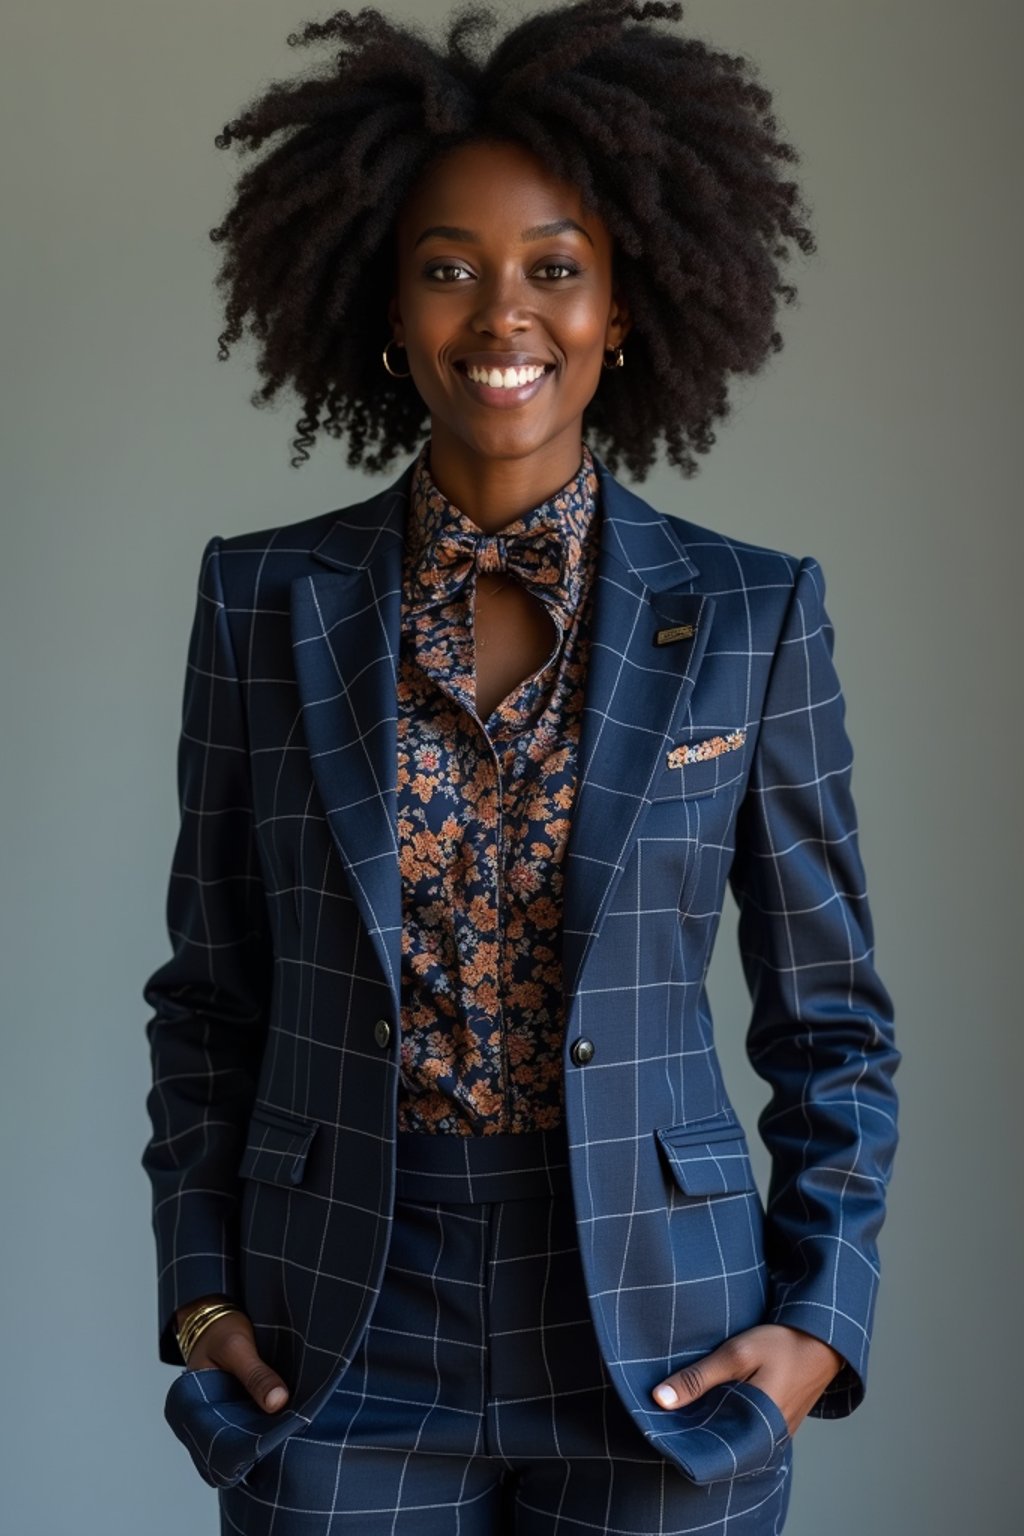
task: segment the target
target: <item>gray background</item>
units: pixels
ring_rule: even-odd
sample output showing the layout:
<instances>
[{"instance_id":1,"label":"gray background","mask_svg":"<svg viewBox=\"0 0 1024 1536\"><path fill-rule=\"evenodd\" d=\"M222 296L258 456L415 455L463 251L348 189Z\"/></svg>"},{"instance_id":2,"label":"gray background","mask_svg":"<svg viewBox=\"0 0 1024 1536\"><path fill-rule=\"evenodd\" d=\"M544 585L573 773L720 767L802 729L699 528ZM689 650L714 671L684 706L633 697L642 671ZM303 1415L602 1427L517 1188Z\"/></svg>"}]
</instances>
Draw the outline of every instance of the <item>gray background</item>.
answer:
<instances>
[{"instance_id":1,"label":"gray background","mask_svg":"<svg viewBox=\"0 0 1024 1536\"><path fill-rule=\"evenodd\" d=\"M0 1531L8 1536L214 1536L217 1504L161 1417L172 1370L156 1360L155 1267L141 1150L147 1136L143 981L168 953L162 908L176 823L174 765L187 636L205 539L297 519L363 497L376 482L343 466L343 448L324 437L302 474L288 468L294 401L269 414L250 408L251 354L216 362L215 248L209 242L238 163L212 137L263 82L298 70L307 56L284 45L293 25L331 9L259 0L7 0L0 39L2 359L2 962L3 1342ZM1014 953L1020 927L1020 358L1022 9L1015 0L705 0L687 5L683 25L758 61L786 133L798 146L821 253L790 265L802 302L781 317L788 345L766 374L748 384L694 483L665 467L638 488L652 503L732 534L821 560L856 758L854 780L881 972L897 1003L903 1136L882 1243L883 1280L866 1402L849 1420L800 1426L788 1535L1010 1533L1018 1480L1021 1260L1020 1034ZM738 1110L750 1127L765 1096L741 1045L749 1010L727 906L711 978L719 1040Z\"/></svg>"}]
</instances>

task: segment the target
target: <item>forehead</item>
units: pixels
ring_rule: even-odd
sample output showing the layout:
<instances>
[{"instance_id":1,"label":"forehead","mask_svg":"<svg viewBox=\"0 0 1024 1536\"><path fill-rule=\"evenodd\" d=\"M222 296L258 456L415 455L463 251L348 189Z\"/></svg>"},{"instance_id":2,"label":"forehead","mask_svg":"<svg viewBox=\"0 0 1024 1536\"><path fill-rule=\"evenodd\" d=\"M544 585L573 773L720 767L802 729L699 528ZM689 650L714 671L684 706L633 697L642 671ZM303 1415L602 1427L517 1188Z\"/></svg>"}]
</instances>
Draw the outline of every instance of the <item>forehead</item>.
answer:
<instances>
[{"instance_id":1,"label":"forehead","mask_svg":"<svg viewBox=\"0 0 1024 1536\"><path fill-rule=\"evenodd\" d=\"M553 174L542 159L527 146L514 141L475 140L444 151L425 167L406 198L399 221L407 234L419 234L410 226L417 221L461 223L486 233L486 228L512 223L528 210L548 218L574 217L594 237L601 224L600 216L585 205L578 186Z\"/></svg>"}]
</instances>

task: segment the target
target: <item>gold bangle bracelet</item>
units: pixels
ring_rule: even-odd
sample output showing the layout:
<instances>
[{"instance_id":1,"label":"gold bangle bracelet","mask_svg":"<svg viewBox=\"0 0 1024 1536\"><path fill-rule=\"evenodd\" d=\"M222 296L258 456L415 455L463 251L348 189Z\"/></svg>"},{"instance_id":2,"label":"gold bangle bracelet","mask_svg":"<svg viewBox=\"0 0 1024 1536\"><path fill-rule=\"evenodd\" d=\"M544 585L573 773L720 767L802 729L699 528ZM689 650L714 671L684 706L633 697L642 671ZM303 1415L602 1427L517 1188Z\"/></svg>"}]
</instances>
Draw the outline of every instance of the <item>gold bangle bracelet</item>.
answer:
<instances>
[{"instance_id":1,"label":"gold bangle bracelet","mask_svg":"<svg viewBox=\"0 0 1024 1536\"><path fill-rule=\"evenodd\" d=\"M214 1296L211 1300L195 1303L185 1313L183 1321L177 1325L177 1331L182 1332L188 1327L189 1323L211 1309L229 1304L234 1305L232 1299L224 1294Z\"/></svg>"},{"instance_id":2,"label":"gold bangle bracelet","mask_svg":"<svg viewBox=\"0 0 1024 1536\"><path fill-rule=\"evenodd\" d=\"M206 1316L227 1306L233 1307L234 1303L224 1296L213 1301L199 1304L186 1313L183 1321L176 1330L178 1334L187 1336L195 1323Z\"/></svg>"},{"instance_id":3,"label":"gold bangle bracelet","mask_svg":"<svg viewBox=\"0 0 1024 1536\"><path fill-rule=\"evenodd\" d=\"M221 1317L240 1309L232 1302L218 1302L203 1305L187 1316L184 1324L177 1332L178 1345L186 1365L189 1356L200 1335L215 1321Z\"/></svg>"},{"instance_id":4,"label":"gold bangle bracelet","mask_svg":"<svg viewBox=\"0 0 1024 1536\"><path fill-rule=\"evenodd\" d=\"M183 1329L179 1341L179 1347L186 1364L195 1345L202 1333L219 1318L237 1310L233 1305L223 1304L214 1309L207 1310L189 1321L187 1328Z\"/></svg>"},{"instance_id":5,"label":"gold bangle bracelet","mask_svg":"<svg viewBox=\"0 0 1024 1536\"><path fill-rule=\"evenodd\" d=\"M218 1317L234 1309L233 1303L225 1302L206 1305L187 1317L185 1324L180 1331L181 1339L187 1348L191 1347L202 1330Z\"/></svg>"}]
</instances>

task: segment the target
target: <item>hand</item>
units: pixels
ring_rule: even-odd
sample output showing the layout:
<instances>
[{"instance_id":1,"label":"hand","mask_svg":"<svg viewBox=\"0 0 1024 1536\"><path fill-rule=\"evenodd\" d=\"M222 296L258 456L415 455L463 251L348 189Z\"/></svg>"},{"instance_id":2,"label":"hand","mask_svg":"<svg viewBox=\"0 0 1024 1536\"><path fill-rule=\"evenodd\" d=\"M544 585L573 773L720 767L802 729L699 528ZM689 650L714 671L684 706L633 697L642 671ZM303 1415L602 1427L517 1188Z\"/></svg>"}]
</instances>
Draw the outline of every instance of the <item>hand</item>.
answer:
<instances>
[{"instance_id":1,"label":"hand","mask_svg":"<svg viewBox=\"0 0 1024 1536\"><path fill-rule=\"evenodd\" d=\"M217 1368L230 1372L242 1383L258 1405L268 1412L276 1412L288 1401L289 1392L284 1380L258 1355L251 1321L243 1311L236 1310L219 1318L204 1330L189 1353L187 1367L189 1371ZM179 1329L187 1314L202 1302L221 1298L205 1297L193 1301L177 1310L176 1318Z\"/></svg>"},{"instance_id":2,"label":"hand","mask_svg":"<svg viewBox=\"0 0 1024 1536\"><path fill-rule=\"evenodd\" d=\"M790 1325L762 1324L728 1338L710 1354L672 1374L652 1390L660 1407L677 1408L694 1401L712 1386L734 1380L749 1381L766 1392L781 1410L791 1436L844 1363L844 1357L822 1340ZM667 1388L677 1395L662 1401L660 1396Z\"/></svg>"}]
</instances>

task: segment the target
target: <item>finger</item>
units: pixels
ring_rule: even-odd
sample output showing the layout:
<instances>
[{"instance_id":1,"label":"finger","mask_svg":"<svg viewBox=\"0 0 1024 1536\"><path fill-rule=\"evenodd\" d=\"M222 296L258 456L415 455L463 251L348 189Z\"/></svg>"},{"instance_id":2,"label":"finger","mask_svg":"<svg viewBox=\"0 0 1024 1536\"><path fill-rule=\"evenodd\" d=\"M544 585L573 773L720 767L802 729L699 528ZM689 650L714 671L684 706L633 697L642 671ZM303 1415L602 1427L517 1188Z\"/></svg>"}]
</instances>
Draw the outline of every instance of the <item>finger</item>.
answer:
<instances>
[{"instance_id":1,"label":"finger","mask_svg":"<svg viewBox=\"0 0 1024 1536\"><path fill-rule=\"evenodd\" d=\"M230 1343L226 1356L229 1362L228 1367L245 1386L254 1400L269 1413L279 1410L287 1400L289 1394L285 1382L260 1356L253 1342L239 1333Z\"/></svg>"},{"instance_id":2,"label":"finger","mask_svg":"<svg viewBox=\"0 0 1024 1536\"><path fill-rule=\"evenodd\" d=\"M724 1342L708 1355L674 1372L653 1388L652 1395L660 1407L675 1408L691 1403L713 1386L749 1376L759 1362L750 1358L750 1350L741 1342L741 1335Z\"/></svg>"}]
</instances>

